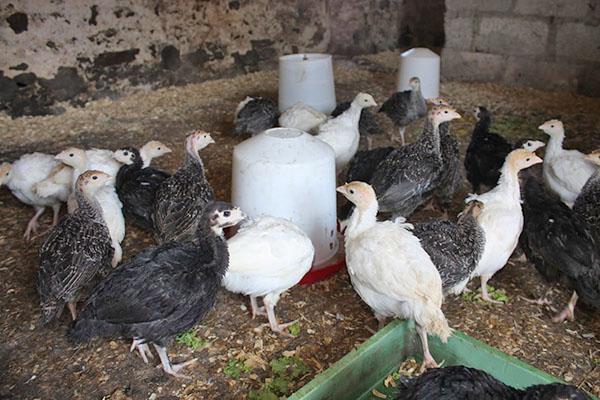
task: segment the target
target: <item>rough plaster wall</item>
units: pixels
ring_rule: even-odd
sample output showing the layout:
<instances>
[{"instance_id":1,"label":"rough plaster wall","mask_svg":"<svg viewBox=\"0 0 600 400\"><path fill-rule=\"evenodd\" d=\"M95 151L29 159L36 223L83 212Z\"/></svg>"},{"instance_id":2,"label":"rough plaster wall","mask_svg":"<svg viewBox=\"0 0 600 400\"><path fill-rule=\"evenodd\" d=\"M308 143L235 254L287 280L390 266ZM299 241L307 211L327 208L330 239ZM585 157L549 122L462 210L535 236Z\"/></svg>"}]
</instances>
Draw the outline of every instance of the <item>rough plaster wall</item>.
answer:
<instances>
[{"instance_id":1,"label":"rough plaster wall","mask_svg":"<svg viewBox=\"0 0 600 400\"><path fill-rule=\"evenodd\" d=\"M544 89L554 89L574 91L587 95L600 96L600 0L446 0L445 29L446 42L442 57L442 71L445 78L456 79L499 82L532 86Z\"/></svg>"},{"instance_id":2,"label":"rough plaster wall","mask_svg":"<svg viewBox=\"0 0 600 400\"><path fill-rule=\"evenodd\" d=\"M51 1L29 0L0 1L0 54L4 55L0 60L0 110L4 109L13 115L61 112L55 101L67 100L80 105L90 98L118 95L129 88L137 86L152 87L198 81L229 73L256 70L266 64L274 65L278 55L302 51L313 52L333 51L339 54L374 52L397 47L397 24L400 0L229 0L192 1L184 0L55 0Z\"/></svg>"}]
</instances>

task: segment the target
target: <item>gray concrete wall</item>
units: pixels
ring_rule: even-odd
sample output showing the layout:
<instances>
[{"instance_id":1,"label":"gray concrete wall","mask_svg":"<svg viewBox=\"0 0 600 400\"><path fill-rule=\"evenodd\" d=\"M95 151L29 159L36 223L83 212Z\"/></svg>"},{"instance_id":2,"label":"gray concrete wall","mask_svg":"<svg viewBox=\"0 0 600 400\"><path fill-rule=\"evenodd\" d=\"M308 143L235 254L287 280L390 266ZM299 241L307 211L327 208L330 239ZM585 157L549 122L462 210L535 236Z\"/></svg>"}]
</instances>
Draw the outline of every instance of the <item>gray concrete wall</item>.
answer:
<instances>
[{"instance_id":1,"label":"gray concrete wall","mask_svg":"<svg viewBox=\"0 0 600 400\"><path fill-rule=\"evenodd\" d=\"M256 70L269 63L274 64L278 55L296 52L334 52L338 54L352 54L374 52L395 48L398 44L397 22L400 18L401 0L195 0L0 0L0 109L14 116L60 112L60 100L82 105L90 99L105 96L117 96L135 87L155 87L199 81L228 74Z\"/></svg>"},{"instance_id":2,"label":"gray concrete wall","mask_svg":"<svg viewBox=\"0 0 600 400\"><path fill-rule=\"evenodd\" d=\"M575 91L582 94L600 96L600 0L446 0L446 11L444 21L446 42L442 55L442 74L447 79L452 79L499 82L532 86L537 88Z\"/></svg>"}]
</instances>

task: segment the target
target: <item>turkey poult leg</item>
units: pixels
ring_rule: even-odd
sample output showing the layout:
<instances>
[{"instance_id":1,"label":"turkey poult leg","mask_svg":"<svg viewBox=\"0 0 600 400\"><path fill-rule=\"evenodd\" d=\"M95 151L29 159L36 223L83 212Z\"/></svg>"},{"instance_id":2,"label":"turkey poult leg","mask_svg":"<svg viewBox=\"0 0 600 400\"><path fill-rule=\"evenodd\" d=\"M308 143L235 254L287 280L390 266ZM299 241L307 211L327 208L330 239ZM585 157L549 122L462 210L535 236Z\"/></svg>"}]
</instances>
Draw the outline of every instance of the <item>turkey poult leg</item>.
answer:
<instances>
[{"instance_id":1,"label":"turkey poult leg","mask_svg":"<svg viewBox=\"0 0 600 400\"><path fill-rule=\"evenodd\" d=\"M491 276L487 275L482 275L480 279L481 279L481 282L482 300L490 302L496 304L504 304L500 301L496 300L490 298L487 288L487 283Z\"/></svg>"},{"instance_id":2,"label":"turkey poult leg","mask_svg":"<svg viewBox=\"0 0 600 400\"><path fill-rule=\"evenodd\" d=\"M153 354L151 352L147 343L143 342L143 340L137 338L133 338L132 344L130 348L130 352L132 352L136 347L145 364L148 364L148 358L146 357L154 358Z\"/></svg>"},{"instance_id":3,"label":"turkey poult leg","mask_svg":"<svg viewBox=\"0 0 600 400\"><path fill-rule=\"evenodd\" d=\"M388 319L384 316L377 314L375 314L375 318L377 319L378 323L378 330L380 330L384 328L385 327L386 319Z\"/></svg>"},{"instance_id":4,"label":"turkey poult leg","mask_svg":"<svg viewBox=\"0 0 600 400\"><path fill-rule=\"evenodd\" d=\"M568 319L573 322L575 318L574 313L574 309L576 304L578 300L578 294L574 291L572 296L567 305L561 312L552 319L554 323L561 323L566 319Z\"/></svg>"},{"instance_id":5,"label":"turkey poult leg","mask_svg":"<svg viewBox=\"0 0 600 400\"><path fill-rule=\"evenodd\" d=\"M43 213L45 209L45 207L35 207L36 212L32 218L30 220L27 225L27 227L23 237L27 240L30 240L31 238L32 233L37 233L38 226L38 222L37 222L39 218Z\"/></svg>"},{"instance_id":6,"label":"turkey poult leg","mask_svg":"<svg viewBox=\"0 0 600 400\"><path fill-rule=\"evenodd\" d=\"M291 325L293 325L296 321L289 322L287 323L279 324L275 315L274 305L264 298L263 297L263 302L267 311L268 318L270 327L273 332L279 333L285 336L292 336L284 330Z\"/></svg>"},{"instance_id":7,"label":"turkey poult leg","mask_svg":"<svg viewBox=\"0 0 600 400\"><path fill-rule=\"evenodd\" d=\"M52 226L56 226L59 220L59 217L61 206L60 202L59 204L55 205L52 206L53 212L53 217Z\"/></svg>"},{"instance_id":8,"label":"turkey poult leg","mask_svg":"<svg viewBox=\"0 0 600 400\"><path fill-rule=\"evenodd\" d=\"M161 361L162 367L165 373L172 375L179 378L187 379L191 379L190 377L182 374L179 374L178 371L196 362L197 362L197 358L192 359L188 361L181 363L175 365L171 364L165 347L157 345L153 343Z\"/></svg>"},{"instance_id":9,"label":"turkey poult leg","mask_svg":"<svg viewBox=\"0 0 600 400\"><path fill-rule=\"evenodd\" d=\"M68 301L67 306L71 314L73 321L75 321L77 316L76 307L76 303L74 302L69 302Z\"/></svg>"},{"instance_id":10,"label":"turkey poult leg","mask_svg":"<svg viewBox=\"0 0 600 400\"><path fill-rule=\"evenodd\" d=\"M437 362L434 359L429 351L427 334L426 329L422 327L417 325L416 329L420 338L422 344L423 354L423 363L421 367L421 372L429 368L437 368L438 366Z\"/></svg>"},{"instance_id":11,"label":"turkey poult leg","mask_svg":"<svg viewBox=\"0 0 600 400\"><path fill-rule=\"evenodd\" d=\"M399 127L399 138L394 135L391 135L390 139L392 143L400 143L403 147L405 144L405 127Z\"/></svg>"},{"instance_id":12,"label":"turkey poult leg","mask_svg":"<svg viewBox=\"0 0 600 400\"><path fill-rule=\"evenodd\" d=\"M267 313L265 309L265 307L259 307L257 301L257 297L255 296L250 296L251 307L252 315L252 319L253 319L258 315L267 315Z\"/></svg>"}]
</instances>

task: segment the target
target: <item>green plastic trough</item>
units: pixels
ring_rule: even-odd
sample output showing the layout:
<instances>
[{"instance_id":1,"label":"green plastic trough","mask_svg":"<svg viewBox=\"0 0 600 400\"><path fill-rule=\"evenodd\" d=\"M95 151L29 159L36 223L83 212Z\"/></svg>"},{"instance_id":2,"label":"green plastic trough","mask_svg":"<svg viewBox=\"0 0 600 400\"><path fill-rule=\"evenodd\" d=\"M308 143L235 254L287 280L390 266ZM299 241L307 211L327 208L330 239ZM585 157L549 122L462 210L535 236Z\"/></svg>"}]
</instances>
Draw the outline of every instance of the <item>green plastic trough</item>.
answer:
<instances>
[{"instance_id":1,"label":"green plastic trough","mask_svg":"<svg viewBox=\"0 0 600 400\"><path fill-rule=\"evenodd\" d=\"M418 362L422 359L420 343L412 322L395 320L373 336L357 349L352 351L291 396L287 400L358 400L375 399L371 390L375 389L393 399L394 388L385 388L383 382L386 377L397 370L401 363L409 357L414 357ZM446 365L464 365L484 370L509 385L520 388L536 384L542 384L562 381L496 349L481 342L459 331L454 331L447 344L443 344L436 338L430 337L429 341L430 351L437 362Z\"/></svg>"}]
</instances>

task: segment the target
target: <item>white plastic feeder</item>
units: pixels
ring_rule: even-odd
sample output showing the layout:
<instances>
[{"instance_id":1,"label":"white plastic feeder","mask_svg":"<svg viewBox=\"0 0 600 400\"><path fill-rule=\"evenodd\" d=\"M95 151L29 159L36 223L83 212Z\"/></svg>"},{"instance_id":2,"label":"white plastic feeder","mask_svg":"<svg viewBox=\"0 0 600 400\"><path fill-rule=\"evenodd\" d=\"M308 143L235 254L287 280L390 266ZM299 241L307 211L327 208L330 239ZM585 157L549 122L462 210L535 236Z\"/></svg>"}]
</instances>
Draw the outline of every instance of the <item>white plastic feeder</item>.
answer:
<instances>
[{"instance_id":1,"label":"white plastic feeder","mask_svg":"<svg viewBox=\"0 0 600 400\"><path fill-rule=\"evenodd\" d=\"M306 54L296 54L281 56L279 60L279 98L278 105L281 113L300 101L326 114L330 114L336 108L336 101L332 62L332 56L328 54L310 53Z\"/></svg>"},{"instance_id":2,"label":"white plastic feeder","mask_svg":"<svg viewBox=\"0 0 600 400\"><path fill-rule=\"evenodd\" d=\"M311 239L315 248L315 266L322 265L335 255L338 249L336 230L336 194L335 155L330 146L303 131L289 128L274 128L265 131L235 146L233 154L232 191L232 203L254 218L264 215L276 216L290 220L299 226Z\"/></svg>"},{"instance_id":3,"label":"white plastic feeder","mask_svg":"<svg viewBox=\"0 0 600 400\"><path fill-rule=\"evenodd\" d=\"M434 98L439 97L440 69L440 56L426 48L414 48L403 52L400 56L400 63L398 77L398 91L410 90L409 81L411 77L419 77L421 84L421 90L424 98Z\"/></svg>"}]
</instances>

